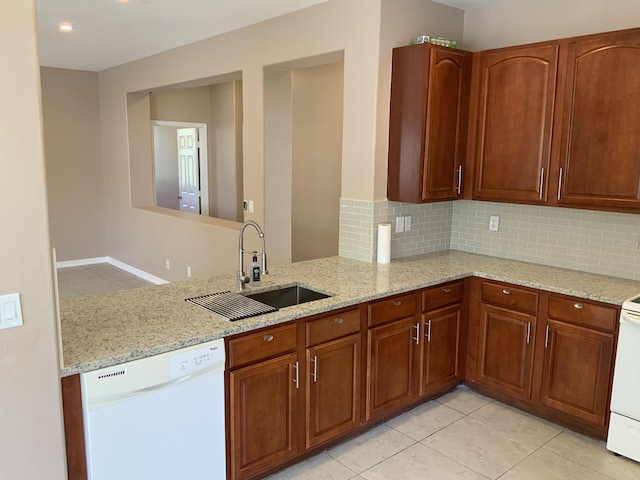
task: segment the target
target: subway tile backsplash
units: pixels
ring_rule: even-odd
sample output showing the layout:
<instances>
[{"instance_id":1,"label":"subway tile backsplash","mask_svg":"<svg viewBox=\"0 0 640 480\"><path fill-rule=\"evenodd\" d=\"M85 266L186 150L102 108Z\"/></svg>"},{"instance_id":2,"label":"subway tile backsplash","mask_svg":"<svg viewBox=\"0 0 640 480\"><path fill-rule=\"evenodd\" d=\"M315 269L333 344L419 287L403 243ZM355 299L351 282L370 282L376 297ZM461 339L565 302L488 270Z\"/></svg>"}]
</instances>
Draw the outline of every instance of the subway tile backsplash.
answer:
<instances>
[{"instance_id":1,"label":"subway tile backsplash","mask_svg":"<svg viewBox=\"0 0 640 480\"><path fill-rule=\"evenodd\" d=\"M376 262L377 224L385 222L392 223L392 259L450 249L520 260L583 271L640 280L640 215L561 208L461 200L420 205L385 201L368 201L341 199L340 220L340 255L369 262ZM395 218L410 215L412 220L411 232L395 233ZM495 232L488 229L490 215L500 216L499 230Z\"/></svg>"}]
</instances>

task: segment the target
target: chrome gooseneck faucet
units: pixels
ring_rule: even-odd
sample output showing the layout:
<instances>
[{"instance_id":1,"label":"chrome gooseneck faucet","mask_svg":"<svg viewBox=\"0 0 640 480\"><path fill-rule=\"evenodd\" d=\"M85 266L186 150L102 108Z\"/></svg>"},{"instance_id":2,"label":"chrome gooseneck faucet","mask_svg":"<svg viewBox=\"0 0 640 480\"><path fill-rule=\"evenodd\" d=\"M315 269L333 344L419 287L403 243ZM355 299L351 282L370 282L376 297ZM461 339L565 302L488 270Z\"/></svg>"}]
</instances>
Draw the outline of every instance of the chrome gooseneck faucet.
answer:
<instances>
[{"instance_id":1,"label":"chrome gooseneck faucet","mask_svg":"<svg viewBox=\"0 0 640 480\"><path fill-rule=\"evenodd\" d=\"M240 230L239 237L239 251L238 284L238 291L242 291L244 287L244 284L249 283L250 279L249 276L245 275L243 263L244 253L253 254L254 252L245 251L243 245L243 234L246 227L251 226L255 228L258 233L262 243L262 251L261 255L262 263L261 270L263 275L268 274L267 267L264 233L261 228L256 222L250 220L244 222Z\"/></svg>"}]
</instances>

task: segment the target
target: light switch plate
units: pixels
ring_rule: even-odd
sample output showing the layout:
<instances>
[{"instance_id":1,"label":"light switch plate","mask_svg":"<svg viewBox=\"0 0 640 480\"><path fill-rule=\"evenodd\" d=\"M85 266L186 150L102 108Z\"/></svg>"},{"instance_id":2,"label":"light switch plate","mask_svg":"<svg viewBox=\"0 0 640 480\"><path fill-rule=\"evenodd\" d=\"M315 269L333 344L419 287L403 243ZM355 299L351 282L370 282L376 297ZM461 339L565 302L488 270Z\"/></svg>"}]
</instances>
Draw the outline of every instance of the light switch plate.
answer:
<instances>
[{"instance_id":1,"label":"light switch plate","mask_svg":"<svg viewBox=\"0 0 640 480\"><path fill-rule=\"evenodd\" d=\"M397 216L399 217L396 217L396 225L395 232L397 233L401 233L405 231L405 217L401 216Z\"/></svg>"},{"instance_id":2,"label":"light switch plate","mask_svg":"<svg viewBox=\"0 0 640 480\"><path fill-rule=\"evenodd\" d=\"M23 324L19 292L18 293L0 296L0 329L4 329L13 327L22 326Z\"/></svg>"},{"instance_id":3,"label":"light switch plate","mask_svg":"<svg viewBox=\"0 0 640 480\"><path fill-rule=\"evenodd\" d=\"M411 231L411 220L412 220L410 215L408 215L404 217L404 227L406 232Z\"/></svg>"}]
</instances>

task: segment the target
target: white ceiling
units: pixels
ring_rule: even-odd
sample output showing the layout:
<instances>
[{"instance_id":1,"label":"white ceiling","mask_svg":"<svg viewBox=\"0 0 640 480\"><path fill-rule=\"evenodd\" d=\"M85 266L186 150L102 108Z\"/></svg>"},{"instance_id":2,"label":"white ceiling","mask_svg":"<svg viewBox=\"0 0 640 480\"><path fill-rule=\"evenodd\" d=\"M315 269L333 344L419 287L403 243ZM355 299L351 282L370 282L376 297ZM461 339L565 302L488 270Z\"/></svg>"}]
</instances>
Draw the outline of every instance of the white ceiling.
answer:
<instances>
[{"instance_id":1,"label":"white ceiling","mask_svg":"<svg viewBox=\"0 0 640 480\"><path fill-rule=\"evenodd\" d=\"M256 23L324 2L329 0L36 0L37 24L41 65L71 69L98 71ZM435 0L465 10L501 0ZM75 30L70 33L60 33L57 25L62 22L71 22Z\"/></svg>"},{"instance_id":2,"label":"white ceiling","mask_svg":"<svg viewBox=\"0 0 640 480\"><path fill-rule=\"evenodd\" d=\"M327 1L323 0L36 0L38 39L41 65L72 69L98 71L256 23ZM58 25L61 21L73 23L74 31L70 33L58 32Z\"/></svg>"}]
</instances>

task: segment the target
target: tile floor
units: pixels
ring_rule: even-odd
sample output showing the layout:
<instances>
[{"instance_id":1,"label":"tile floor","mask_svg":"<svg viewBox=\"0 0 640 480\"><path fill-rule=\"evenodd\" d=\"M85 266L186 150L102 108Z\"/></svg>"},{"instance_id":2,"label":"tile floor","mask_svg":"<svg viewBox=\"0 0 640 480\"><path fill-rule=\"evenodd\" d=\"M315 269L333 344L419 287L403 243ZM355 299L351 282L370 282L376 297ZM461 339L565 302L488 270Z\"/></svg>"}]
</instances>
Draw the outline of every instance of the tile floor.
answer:
<instances>
[{"instance_id":1,"label":"tile floor","mask_svg":"<svg viewBox=\"0 0 640 480\"><path fill-rule=\"evenodd\" d=\"M269 480L346 480L350 479L391 480L499 479L504 480L640 480L640 464L614 455L606 450L604 442L594 440L482 396L464 387L459 388L440 398L417 407L383 424L364 434L269 477Z\"/></svg>"},{"instance_id":2,"label":"tile floor","mask_svg":"<svg viewBox=\"0 0 640 480\"><path fill-rule=\"evenodd\" d=\"M534 480L640 480L640 464L612 454L606 450L604 443L573 432L480 395L464 387L460 387L449 394L415 408L353 439L271 476L268 480L426 480L467 479ZM58 269L60 298L65 299L150 285L152 284L107 263Z\"/></svg>"},{"instance_id":3,"label":"tile floor","mask_svg":"<svg viewBox=\"0 0 640 480\"><path fill-rule=\"evenodd\" d=\"M107 263L101 263L86 266L59 268L57 271L58 276L59 298L62 300L78 297L110 292L119 290L135 288L152 285L150 282Z\"/></svg>"}]
</instances>

